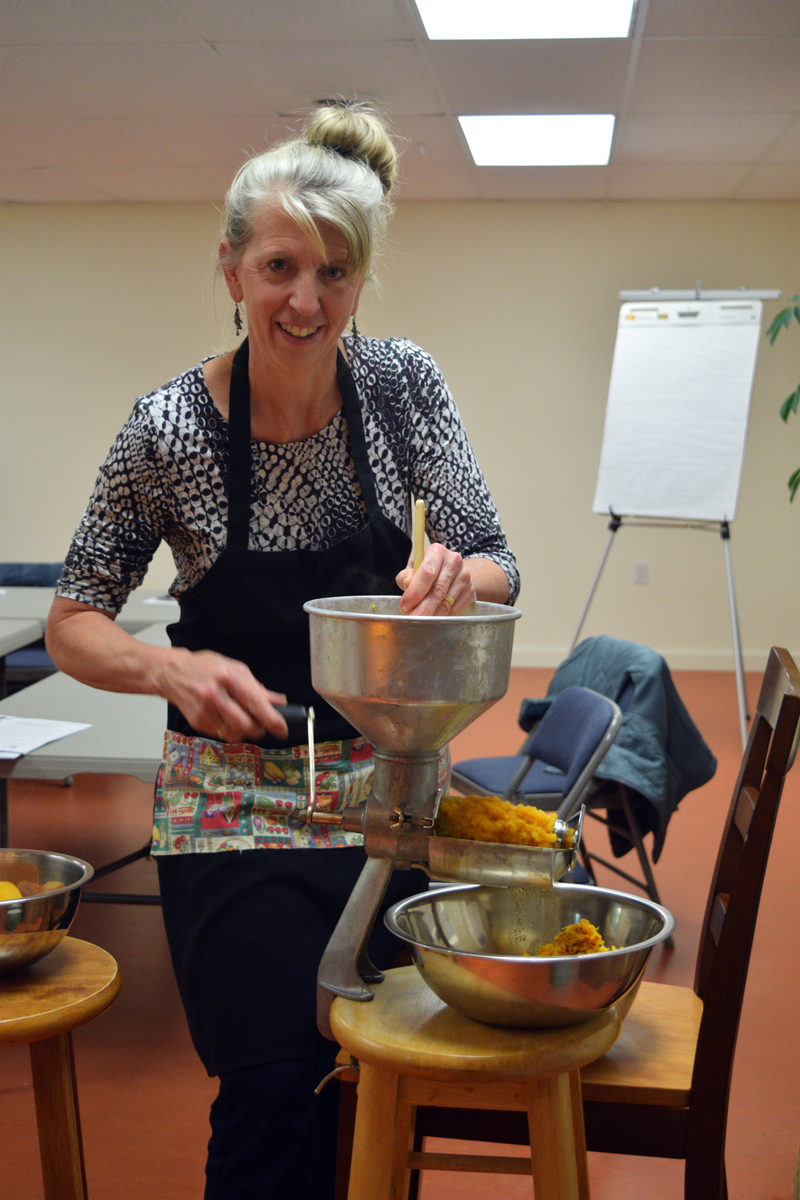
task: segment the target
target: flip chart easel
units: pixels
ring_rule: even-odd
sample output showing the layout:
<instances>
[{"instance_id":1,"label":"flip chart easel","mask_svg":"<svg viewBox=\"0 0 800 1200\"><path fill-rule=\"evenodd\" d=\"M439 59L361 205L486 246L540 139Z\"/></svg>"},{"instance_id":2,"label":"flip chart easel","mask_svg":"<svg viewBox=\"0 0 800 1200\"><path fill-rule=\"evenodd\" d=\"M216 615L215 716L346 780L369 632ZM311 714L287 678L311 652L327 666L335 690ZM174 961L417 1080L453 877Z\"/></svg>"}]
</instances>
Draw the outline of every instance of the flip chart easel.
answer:
<instances>
[{"instance_id":1,"label":"flip chart easel","mask_svg":"<svg viewBox=\"0 0 800 1200\"><path fill-rule=\"evenodd\" d=\"M736 511L758 344L761 334L762 298L778 298L779 291L702 292L698 286L693 292L622 293L602 447L593 511L610 514L609 536L570 649L575 648L616 533L624 524L657 528L685 528L718 531L724 547L742 740L747 740L747 709L739 627L730 550L730 525Z\"/></svg>"}]
</instances>

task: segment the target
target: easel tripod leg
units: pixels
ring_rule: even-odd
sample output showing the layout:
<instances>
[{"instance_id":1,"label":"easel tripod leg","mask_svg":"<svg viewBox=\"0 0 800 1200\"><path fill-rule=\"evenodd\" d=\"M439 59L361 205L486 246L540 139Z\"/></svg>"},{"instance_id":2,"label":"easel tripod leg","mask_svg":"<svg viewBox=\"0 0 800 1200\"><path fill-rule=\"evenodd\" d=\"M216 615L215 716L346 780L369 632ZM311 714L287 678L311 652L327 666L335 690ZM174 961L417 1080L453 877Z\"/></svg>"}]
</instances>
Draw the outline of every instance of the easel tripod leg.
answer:
<instances>
[{"instance_id":1,"label":"easel tripod leg","mask_svg":"<svg viewBox=\"0 0 800 1200\"><path fill-rule=\"evenodd\" d=\"M748 735L747 725L748 715L738 615L735 595L730 547L730 533L728 522L724 521L721 525L720 532L723 542L725 558L734 653L734 659L742 743L746 747Z\"/></svg>"},{"instance_id":2,"label":"easel tripod leg","mask_svg":"<svg viewBox=\"0 0 800 1200\"><path fill-rule=\"evenodd\" d=\"M608 527L609 531L609 536L580 618L568 653L571 653L575 649L584 623L611 547L615 534L622 523L622 519L611 512L611 520Z\"/></svg>"}]
</instances>

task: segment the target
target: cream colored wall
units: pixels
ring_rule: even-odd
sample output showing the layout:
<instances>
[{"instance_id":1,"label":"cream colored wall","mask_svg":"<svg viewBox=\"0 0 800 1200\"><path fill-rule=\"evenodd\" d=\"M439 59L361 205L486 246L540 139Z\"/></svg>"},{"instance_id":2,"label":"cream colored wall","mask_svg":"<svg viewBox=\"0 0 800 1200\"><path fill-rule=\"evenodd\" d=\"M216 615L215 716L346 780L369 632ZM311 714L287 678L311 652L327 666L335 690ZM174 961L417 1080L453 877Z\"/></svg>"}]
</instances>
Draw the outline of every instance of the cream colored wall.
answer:
<instances>
[{"instance_id":1,"label":"cream colored wall","mask_svg":"<svg viewBox=\"0 0 800 1200\"><path fill-rule=\"evenodd\" d=\"M409 336L434 354L452 387L520 563L523 581L514 657L518 665L556 665L569 646L608 537L606 519L592 513L620 289L650 287L779 287L787 298L800 288L797 266L800 204L453 204L401 205L380 271L381 289L364 295L359 323L366 334ZM8 206L0 211L0 559L62 558L104 455L136 397L221 346L232 345L229 302L212 280L218 216L211 206ZM785 481L800 459L800 424L783 427L777 409L800 375L800 338L795 331L759 356L739 507L731 543L745 665L758 670L774 642L800 652L798 612L800 501L790 507ZM617 534L583 632L606 632L648 643L662 651L674 667L731 667L732 651L723 547L716 532L624 528ZM162 547L148 575L148 585L166 587L171 577L170 555ZM648 561L647 586L632 583L634 560ZM781 305L767 301L765 323Z\"/></svg>"}]
</instances>

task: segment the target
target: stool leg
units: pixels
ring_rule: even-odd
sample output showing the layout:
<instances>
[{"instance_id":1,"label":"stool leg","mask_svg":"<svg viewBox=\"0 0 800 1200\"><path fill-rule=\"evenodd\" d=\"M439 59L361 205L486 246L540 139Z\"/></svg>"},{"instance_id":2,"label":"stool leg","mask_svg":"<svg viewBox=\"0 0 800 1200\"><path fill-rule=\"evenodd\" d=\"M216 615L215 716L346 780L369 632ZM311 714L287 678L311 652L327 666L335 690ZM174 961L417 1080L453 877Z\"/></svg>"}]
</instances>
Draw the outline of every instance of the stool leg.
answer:
<instances>
[{"instance_id":1,"label":"stool leg","mask_svg":"<svg viewBox=\"0 0 800 1200\"><path fill-rule=\"evenodd\" d=\"M31 1043L29 1047L32 1071L45 1200L85 1200L87 1195L72 1041L70 1032L55 1037Z\"/></svg>"},{"instance_id":2,"label":"stool leg","mask_svg":"<svg viewBox=\"0 0 800 1200\"><path fill-rule=\"evenodd\" d=\"M527 1079L526 1084L534 1193L537 1200L579 1200L578 1177L569 1073L538 1079Z\"/></svg>"},{"instance_id":3,"label":"stool leg","mask_svg":"<svg viewBox=\"0 0 800 1200\"><path fill-rule=\"evenodd\" d=\"M398 1100L395 1119L395 1138L390 1195L392 1200L406 1200L409 1195L410 1171L408 1164L409 1153L413 1148L416 1117L416 1106L400 1096ZM399 1088L402 1093L402 1080Z\"/></svg>"},{"instance_id":4,"label":"stool leg","mask_svg":"<svg viewBox=\"0 0 800 1200\"><path fill-rule=\"evenodd\" d=\"M399 1084L398 1074L379 1070L361 1061L356 1116L348 1200L390 1200Z\"/></svg>"},{"instance_id":5,"label":"stool leg","mask_svg":"<svg viewBox=\"0 0 800 1200\"><path fill-rule=\"evenodd\" d=\"M574 1070L569 1073L573 1128L575 1145L575 1156L578 1179L578 1192L580 1200L590 1200L590 1194L582 1096L580 1074L580 1070Z\"/></svg>"}]
</instances>

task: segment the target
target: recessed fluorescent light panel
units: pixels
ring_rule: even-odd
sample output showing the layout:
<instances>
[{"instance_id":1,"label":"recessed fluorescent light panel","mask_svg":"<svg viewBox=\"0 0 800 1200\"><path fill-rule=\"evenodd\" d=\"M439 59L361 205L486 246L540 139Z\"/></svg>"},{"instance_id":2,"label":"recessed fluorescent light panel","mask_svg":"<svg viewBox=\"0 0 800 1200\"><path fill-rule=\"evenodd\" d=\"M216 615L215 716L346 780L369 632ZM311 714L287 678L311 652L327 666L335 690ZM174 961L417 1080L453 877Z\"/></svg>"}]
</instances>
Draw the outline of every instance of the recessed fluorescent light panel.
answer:
<instances>
[{"instance_id":1,"label":"recessed fluorescent light panel","mask_svg":"<svg viewBox=\"0 0 800 1200\"><path fill-rule=\"evenodd\" d=\"M613 114L569 115L462 116L458 118L476 165L481 166L539 166L606 165L609 160L615 119Z\"/></svg>"},{"instance_id":2,"label":"recessed fluorescent light panel","mask_svg":"<svg viewBox=\"0 0 800 1200\"><path fill-rule=\"evenodd\" d=\"M630 35L635 0L571 0L567 3L558 0L426 0L414 0L429 38L433 40L460 40L624 38Z\"/></svg>"}]
</instances>

